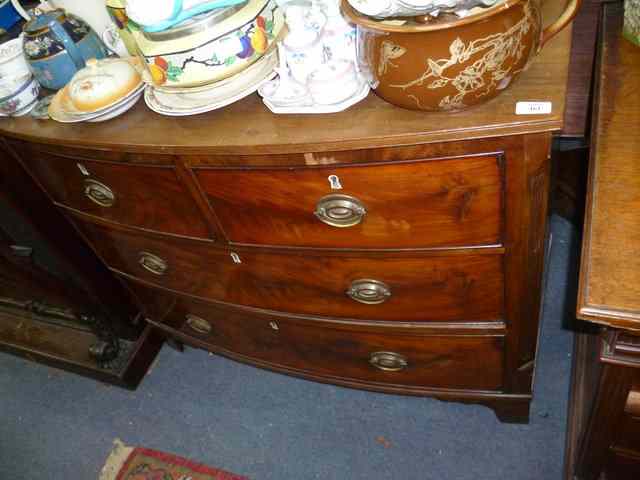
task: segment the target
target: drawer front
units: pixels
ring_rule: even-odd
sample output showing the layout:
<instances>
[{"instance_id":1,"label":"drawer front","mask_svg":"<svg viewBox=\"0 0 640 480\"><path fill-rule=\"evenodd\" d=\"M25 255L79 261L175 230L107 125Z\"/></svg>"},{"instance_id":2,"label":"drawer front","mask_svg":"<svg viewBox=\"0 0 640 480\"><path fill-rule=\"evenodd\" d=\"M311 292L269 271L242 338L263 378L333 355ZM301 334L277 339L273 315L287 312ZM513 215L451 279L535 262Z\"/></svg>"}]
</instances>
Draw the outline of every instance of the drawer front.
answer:
<instances>
[{"instance_id":1,"label":"drawer front","mask_svg":"<svg viewBox=\"0 0 640 480\"><path fill-rule=\"evenodd\" d=\"M42 153L31 148L29 156L23 156L30 172L35 176L56 202L75 209L110 221L150 230L191 237L210 238L209 231L201 213L187 191L180 182L173 167L138 166L74 159Z\"/></svg>"},{"instance_id":2,"label":"drawer front","mask_svg":"<svg viewBox=\"0 0 640 480\"><path fill-rule=\"evenodd\" d=\"M445 336L421 334L412 329L343 325L317 321L301 321L273 315L252 315L229 308L222 308L179 298L173 311L166 320L167 325L178 330L188 338L197 339L200 346L216 351L229 352L257 361L317 376L331 377L362 382L420 387L492 390L501 388L503 369L503 336Z\"/></svg>"},{"instance_id":3,"label":"drawer front","mask_svg":"<svg viewBox=\"0 0 640 480\"><path fill-rule=\"evenodd\" d=\"M279 253L240 250L234 253L199 242L128 233L90 224L82 224L83 229L106 262L115 269L156 285L202 298L272 310L301 314L360 319L411 321L490 321L502 319L504 293L501 254L456 254L448 256L395 254L360 256L341 254L325 255L295 252Z\"/></svg>"},{"instance_id":4,"label":"drawer front","mask_svg":"<svg viewBox=\"0 0 640 480\"><path fill-rule=\"evenodd\" d=\"M640 457L640 418L626 414L620 422L617 434L617 438L615 442L615 446L622 449L633 452Z\"/></svg>"},{"instance_id":5,"label":"drawer front","mask_svg":"<svg viewBox=\"0 0 640 480\"><path fill-rule=\"evenodd\" d=\"M196 169L195 173L210 201L229 240L235 243L286 246L305 246L331 248L408 248L479 245L493 245L501 243L503 188L501 163L495 155L465 158L343 167L241 170L227 169Z\"/></svg>"}]
</instances>

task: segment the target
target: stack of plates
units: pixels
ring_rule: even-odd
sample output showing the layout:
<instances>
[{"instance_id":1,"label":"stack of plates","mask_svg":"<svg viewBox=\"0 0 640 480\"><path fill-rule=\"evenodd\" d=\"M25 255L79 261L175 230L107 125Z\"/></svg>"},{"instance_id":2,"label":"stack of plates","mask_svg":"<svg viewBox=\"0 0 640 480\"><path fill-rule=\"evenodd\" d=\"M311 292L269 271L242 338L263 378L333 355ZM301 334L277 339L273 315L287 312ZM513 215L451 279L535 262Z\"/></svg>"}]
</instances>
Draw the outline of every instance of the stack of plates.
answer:
<instances>
[{"instance_id":1,"label":"stack of plates","mask_svg":"<svg viewBox=\"0 0 640 480\"><path fill-rule=\"evenodd\" d=\"M78 109L72 100L70 93L69 88L73 80L56 94L51 101L48 111L51 118L59 122L66 123L91 122L101 122L111 119L120 115L132 108L144 93L145 85L140 76L139 82L125 95L107 104L95 109L88 111ZM136 58L127 58L118 61L128 61L142 76L143 68L141 61Z\"/></svg>"},{"instance_id":2,"label":"stack of plates","mask_svg":"<svg viewBox=\"0 0 640 480\"><path fill-rule=\"evenodd\" d=\"M189 88L163 87L153 86L145 71L145 80L148 84L145 90L145 101L149 108L158 113L170 116L185 116L198 114L221 108L237 101L255 92L266 82L273 78L276 74L275 69L278 63L278 57L276 51L272 49L246 69L228 78L209 85Z\"/></svg>"}]
</instances>

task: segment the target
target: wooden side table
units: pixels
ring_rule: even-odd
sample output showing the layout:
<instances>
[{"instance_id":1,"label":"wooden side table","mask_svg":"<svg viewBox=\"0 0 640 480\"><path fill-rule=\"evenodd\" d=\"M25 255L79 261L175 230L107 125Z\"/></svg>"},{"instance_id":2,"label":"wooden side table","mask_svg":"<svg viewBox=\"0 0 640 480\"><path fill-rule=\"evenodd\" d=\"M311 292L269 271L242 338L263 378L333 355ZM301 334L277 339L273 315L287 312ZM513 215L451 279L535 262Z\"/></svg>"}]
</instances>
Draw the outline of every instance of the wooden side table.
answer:
<instances>
[{"instance_id":1,"label":"wooden side table","mask_svg":"<svg viewBox=\"0 0 640 480\"><path fill-rule=\"evenodd\" d=\"M574 358L574 373L567 443L566 479L594 480L603 477L610 480L640 478L640 138L637 134L640 124L640 50L621 37L623 6L621 2L604 4L594 112L595 115L578 300L578 317L591 323L605 326L599 336L587 333L577 334Z\"/></svg>"}]
</instances>

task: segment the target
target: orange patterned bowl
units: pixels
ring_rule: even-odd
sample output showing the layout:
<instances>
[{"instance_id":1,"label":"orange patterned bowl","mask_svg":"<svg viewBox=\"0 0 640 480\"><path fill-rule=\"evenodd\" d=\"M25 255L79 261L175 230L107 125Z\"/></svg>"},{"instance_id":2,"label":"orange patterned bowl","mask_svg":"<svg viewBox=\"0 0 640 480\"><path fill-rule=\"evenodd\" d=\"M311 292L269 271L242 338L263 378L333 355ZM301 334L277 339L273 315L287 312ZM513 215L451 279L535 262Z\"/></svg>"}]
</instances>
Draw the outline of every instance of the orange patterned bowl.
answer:
<instances>
[{"instance_id":1,"label":"orange patterned bowl","mask_svg":"<svg viewBox=\"0 0 640 480\"><path fill-rule=\"evenodd\" d=\"M410 22L402 25L379 21L361 14L352 8L346 0L342 0L341 8L347 19L357 25L357 41L358 63L378 95L390 103L409 109L436 111L456 111L484 102L494 97L511 84L540 50L546 42L571 22L578 10L582 0L568 0L563 13L553 24L542 29L541 0L507 0L481 13L450 22L418 23Z\"/></svg>"}]
</instances>

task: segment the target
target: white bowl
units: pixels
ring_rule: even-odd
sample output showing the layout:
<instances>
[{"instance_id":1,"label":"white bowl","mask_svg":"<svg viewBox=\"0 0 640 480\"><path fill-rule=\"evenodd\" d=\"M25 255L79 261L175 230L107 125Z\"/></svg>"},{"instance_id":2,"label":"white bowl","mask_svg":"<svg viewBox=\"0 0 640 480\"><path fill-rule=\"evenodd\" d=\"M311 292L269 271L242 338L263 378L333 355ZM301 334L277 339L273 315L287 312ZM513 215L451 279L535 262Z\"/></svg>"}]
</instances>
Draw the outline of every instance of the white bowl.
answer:
<instances>
[{"instance_id":1,"label":"white bowl","mask_svg":"<svg viewBox=\"0 0 640 480\"><path fill-rule=\"evenodd\" d=\"M1 44L0 45L0 82L10 82L24 77L30 74L30 71L26 60L23 53L22 44L22 38L20 37Z\"/></svg>"},{"instance_id":2,"label":"white bowl","mask_svg":"<svg viewBox=\"0 0 640 480\"><path fill-rule=\"evenodd\" d=\"M20 112L36 101L40 90L40 87L35 78L30 77L16 93L0 101L0 114L7 116L12 116Z\"/></svg>"}]
</instances>

